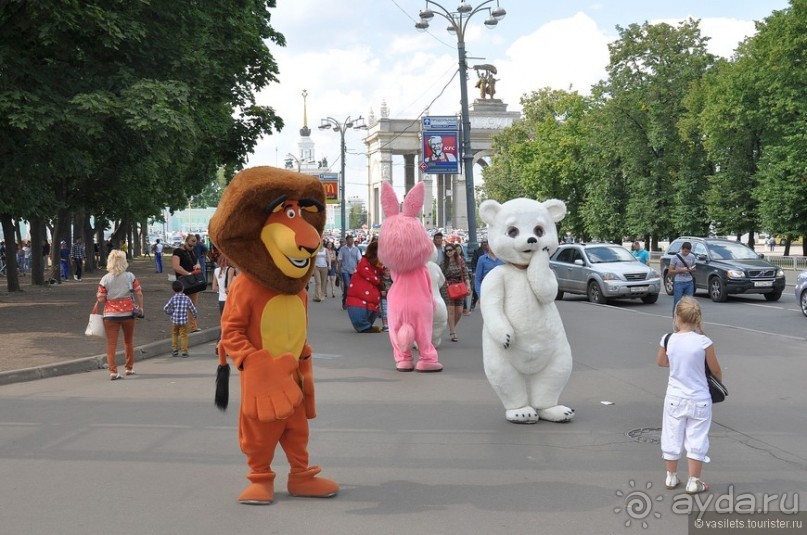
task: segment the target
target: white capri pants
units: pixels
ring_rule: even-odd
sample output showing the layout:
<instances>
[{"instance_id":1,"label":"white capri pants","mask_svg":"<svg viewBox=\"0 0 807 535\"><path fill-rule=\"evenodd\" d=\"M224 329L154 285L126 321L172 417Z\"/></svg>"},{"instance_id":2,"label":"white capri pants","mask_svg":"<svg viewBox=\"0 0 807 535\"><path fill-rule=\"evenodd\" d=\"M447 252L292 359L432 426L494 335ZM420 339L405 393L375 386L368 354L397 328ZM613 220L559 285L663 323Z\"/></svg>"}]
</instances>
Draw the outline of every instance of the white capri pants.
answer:
<instances>
[{"instance_id":1,"label":"white capri pants","mask_svg":"<svg viewBox=\"0 0 807 535\"><path fill-rule=\"evenodd\" d=\"M708 434L710 429L712 416L712 405L711 400L694 400L668 395L664 400L663 423L661 438L661 447L664 460L680 460L682 449L686 450L688 458L708 463L710 460L707 454L709 447L709 439Z\"/></svg>"}]
</instances>

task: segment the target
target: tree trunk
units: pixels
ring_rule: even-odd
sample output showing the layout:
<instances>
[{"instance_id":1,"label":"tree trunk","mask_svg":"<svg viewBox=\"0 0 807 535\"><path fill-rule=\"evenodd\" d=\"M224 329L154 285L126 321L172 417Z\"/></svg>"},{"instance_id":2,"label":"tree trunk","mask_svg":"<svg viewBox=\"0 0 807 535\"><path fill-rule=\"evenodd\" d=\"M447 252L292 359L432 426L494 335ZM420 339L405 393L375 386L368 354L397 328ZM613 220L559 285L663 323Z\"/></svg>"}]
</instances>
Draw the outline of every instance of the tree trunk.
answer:
<instances>
[{"instance_id":1,"label":"tree trunk","mask_svg":"<svg viewBox=\"0 0 807 535\"><path fill-rule=\"evenodd\" d=\"M51 259L54 265L53 276L57 283L61 285L61 259L60 255L61 241L65 241L69 248L72 243L70 231L70 216L69 211L64 206L58 209L52 232L53 242L52 241ZM69 261L68 263L68 278L70 274Z\"/></svg>"},{"instance_id":2,"label":"tree trunk","mask_svg":"<svg viewBox=\"0 0 807 535\"><path fill-rule=\"evenodd\" d=\"M17 292L21 291L19 283L17 256L17 249L15 240L13 239L15 235L15 227L12 218L9 214L0 214L0 225L2 225L3 233L5 237L12 237L6 240L6 267L7 288L9 292Z\"/></svg>"},{"instance_id":3,"label":"tree trunk","mask_svg":"<svg viewBox=\"0 0 807 535\"><path fill-rule=\"evenodd\" d=\"M42 253L43 247L44 223L41 217L33 218L29 221L30 226L31 244L31 283L35 285L44 285L44 271L46 266L43 265L43 257Z\"/></svg>"},{"instance_id":4,"label":"tree trunk","mask_svg":"<svg viewBox=\"0 0 807 535\"><path fill-rule=\"evenodd\" d=\"M86 213L86 211L82 210L82 235L85 246L86 255L85 264L85 271L91 273L95 271L97 267L97 264L94 251L94 230L90 223L90 214Z\"/></svg>"}]
</instances>

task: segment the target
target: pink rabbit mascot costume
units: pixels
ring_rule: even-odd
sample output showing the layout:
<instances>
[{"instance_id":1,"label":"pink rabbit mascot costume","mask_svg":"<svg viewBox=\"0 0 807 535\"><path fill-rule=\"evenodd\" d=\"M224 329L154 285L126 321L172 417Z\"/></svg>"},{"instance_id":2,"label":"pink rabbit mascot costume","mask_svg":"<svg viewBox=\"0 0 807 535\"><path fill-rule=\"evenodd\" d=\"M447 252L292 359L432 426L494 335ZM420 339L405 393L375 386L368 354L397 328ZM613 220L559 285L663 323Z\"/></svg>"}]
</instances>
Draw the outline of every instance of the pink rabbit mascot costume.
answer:
<instances>
[{"instance_id":1,"label":"pink rabbit mascot costume","mask_svg":"<svg viewBox=\"0 0 807 535\"><path fill-rule=\"evenodd\" d=\"M381 262L390 269L393 281L387 297L389 332L398 371L409 372L415 369L419 372L439 372L444 368L438 361L437 352L432 342L433 304L433 293L427 263L432 257L434 246L418 217L423 207L424 197L424 183L417 183L405 197L402 210L399 214L399 202L392 186L387 182L382 182L381 201L384 218L380 233L378 252ZM412 347L416 341L419 354L417 366L413 365Z\"/></svg>"}]
</instances>

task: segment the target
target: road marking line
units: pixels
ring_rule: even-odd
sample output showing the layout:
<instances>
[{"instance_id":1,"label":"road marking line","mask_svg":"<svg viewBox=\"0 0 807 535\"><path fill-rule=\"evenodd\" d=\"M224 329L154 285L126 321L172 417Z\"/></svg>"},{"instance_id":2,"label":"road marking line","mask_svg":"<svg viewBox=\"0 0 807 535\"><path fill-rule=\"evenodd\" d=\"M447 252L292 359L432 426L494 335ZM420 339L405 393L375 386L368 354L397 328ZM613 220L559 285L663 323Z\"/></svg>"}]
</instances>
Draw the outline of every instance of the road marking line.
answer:
<instances>
[{"instance_id":1,"label":"road marking line","mask_svg":"<svg viewBox=\"0 0 807 535\"><path fill-rule=\"evenodd\" d=\"M741 303L748 306L752 306L766 308L770 308L780 310L786 310L784 307L778 306L767 305L750 303Z\"/></svg>"}]
</instances>

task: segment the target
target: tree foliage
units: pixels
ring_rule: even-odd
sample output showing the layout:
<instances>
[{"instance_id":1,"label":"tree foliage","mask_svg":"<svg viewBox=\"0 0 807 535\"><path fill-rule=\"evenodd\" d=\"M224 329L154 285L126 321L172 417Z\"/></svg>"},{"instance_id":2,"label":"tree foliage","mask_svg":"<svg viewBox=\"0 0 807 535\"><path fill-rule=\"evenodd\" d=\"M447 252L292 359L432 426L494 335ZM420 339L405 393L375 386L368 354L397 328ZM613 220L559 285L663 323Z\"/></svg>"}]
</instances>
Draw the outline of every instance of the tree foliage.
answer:
<instances>
[{"instance_id":1,"label":"tree foliage","mask_svg":"<svg viewBox=\"0 0 807 535\"><path fill-rule=\"evenodd\" d=\"M107 2L68 0L7 0L0 16L0 209L0 215L28 219L38 216L53 220L61 208L73 212L83 209L100 221L137 222L159 214L164 206L175 208L187 205L188 199L214 181L216 170L223 166L233 169L242 165L260 137L284 126L271 108L256 105L256 91L275 81L278 69L266 43L284 46L284 38L268 24L274 0L175 2L167 0L119 0Z\"/></svg>"},{"instance_id":2,"label":"tree foliage","mask_svg":"<svg viewBox=\"0 0 807 535\"><path fill-rule=\"evenodd\" d=\"M685 20L676 25L648 23L617 27L619 38L609 45L610 57L606 79L592 87L590 99L562 91L541 90L521 98L525 116L494 138L492 163L485 171L484 196L502 201L515 197L561 197L570 207L570 224L576 237L616 240L629 236L646 238L655 249L659 240L680 235L747 234L753 246L753 232L766 231L792 238L807 235L807 155L804 150L807 134L807 0L791 0L789 8L775 12L757 26L759 32L742 43L730 60L714 58L706 49L707 38L701 35L698 20Z\"/></svg>"}]
</instances>

